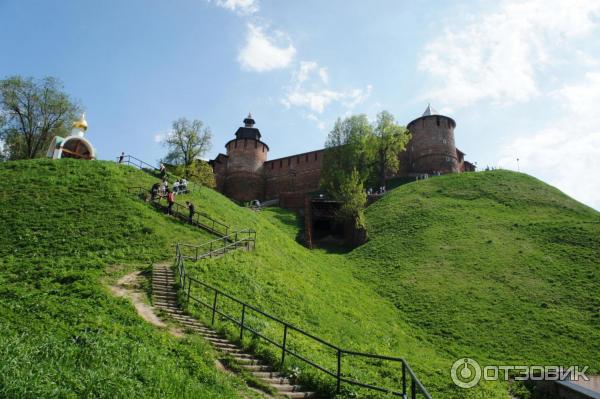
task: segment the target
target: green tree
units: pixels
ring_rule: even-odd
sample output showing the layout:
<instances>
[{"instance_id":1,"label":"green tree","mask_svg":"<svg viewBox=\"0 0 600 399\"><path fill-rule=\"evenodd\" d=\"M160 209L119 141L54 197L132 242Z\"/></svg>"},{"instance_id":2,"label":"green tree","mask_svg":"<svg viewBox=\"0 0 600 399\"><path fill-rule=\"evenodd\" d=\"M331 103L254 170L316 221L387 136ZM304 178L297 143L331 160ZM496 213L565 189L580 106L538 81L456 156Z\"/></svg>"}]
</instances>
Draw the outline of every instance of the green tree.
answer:
<instances>
[{"instance_id":1,"label":"green tree","mask_svg":"<svg viewBox=\"0 0 600 399\"><path fill-rule=\"evenodd\" d=\"M361 184L370 176L373 162L374 150L373 142L374 138L373 129L365 114L345 118L344 120L338 119L335 124L327 139L322 171L322 186L331 194L335 196L339 195L341 185L353 171L357 171Z\"/></svg>"},{"instance_id":2,"label":"green tree","mask_svg":"<svg viewBox=\"0 0 600 399\"><path fill-rule=\"evenodd\" d=\"M38 80L13 76L0 81L0 109L5 121L0 127L0 138L3 142L4 154L7 159L29 159L42 156L45 152L53 136L58 135L66 136L70 130L72 122L80 111L80 107L70 99L68 95L63 91L63 87L59 80L51 77L46 77Z\"/></svg>"},{"instance_id":3,"label":"green tree","mask_svg":"<svg viewBox=\"0 0 600 399\"><path fill-rule=\"evenodd\" d=\"M360 175L356 169L353 169L351 173L343 178L339 189L338 198L342 203L342 205L339 211L339 215L342 219L354 221L356 230L360 230L365 229L364 207L367 199L363 184Z\"/></svg>"},{"instance_id":4,"label":"green tree","mask_svg":"<svg viewBox=\"0 0 600 399\"><path fill-rule=\"evenodd\" d=\"M212 188L216 187L215 177L212 168L206 161L201 160L197 160L188 165L181 165L176 168L174 173L179 176L185 176L188 180L201 185Z\"/></svg>"},{"instance_id":5,"label":"green tree","mask_svg":"<svg viewBox=\"0 0 600 399\"><path fill-rule=\"evenodd\" d=\"M399 160L398 155L405 150L407 144L410 139L410 134L406 128L398 124L392 114L386 111L382 111L377 116L376 124L373 130L375 138L375 153L376 157L375 172L379 186L385 186L386 175L395 174L399 171Z\"/></svg>"},{"instance_id":6,"label":"green tree","mask_svg":"<svg viewBox=\"0 0 600 399\"><path fill-rule=\"evenodd\" d=\"M200 120L195 120L191 121L186 118L181 118L173 122L172 127L172 132L168 135L164 141L164 145L168 148L168 152L165 158L166 162L178 165L190 166L196 160L205 155L210 148L212 135L210 129L207 127L203 129L204 123Z\"/></svg>"}]
</instances>

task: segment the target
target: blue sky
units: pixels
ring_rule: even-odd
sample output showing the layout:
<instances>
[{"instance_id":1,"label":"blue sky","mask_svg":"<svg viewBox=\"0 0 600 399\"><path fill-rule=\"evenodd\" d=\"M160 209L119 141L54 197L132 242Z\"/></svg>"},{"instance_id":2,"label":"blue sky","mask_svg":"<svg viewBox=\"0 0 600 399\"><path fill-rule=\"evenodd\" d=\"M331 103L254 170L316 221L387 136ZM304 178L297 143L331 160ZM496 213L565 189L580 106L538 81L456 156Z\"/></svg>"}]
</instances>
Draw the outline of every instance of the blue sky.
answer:
<instances>
[{"instance_id":1,"label":"blue sky","mask_svg":"<svg viewBox=\"0 0 600 399\"><path fill-rule=\"evenodd\" d=\"M600 209L600 6L599 0L401 1L269 1L265 0L87 1L0 0L0 77L16 74L38 77L49 75L59 77L72 97L84 104L89 125L88 135L103 160L114 157L122 151L156 162L166 151L158 141L168 133L172 121L182 116L203 120L215 135L209 158L224 151L223 145L230 139L246 114L251 110L271 151L270 158L321 148L336 117L365 112L369 117L386 108L404 125L420 115L428 103L457 120L456 141L471 162L517 170L517 157L520 170L541 178L591 206Z\"/></svg>"}]
</instances>

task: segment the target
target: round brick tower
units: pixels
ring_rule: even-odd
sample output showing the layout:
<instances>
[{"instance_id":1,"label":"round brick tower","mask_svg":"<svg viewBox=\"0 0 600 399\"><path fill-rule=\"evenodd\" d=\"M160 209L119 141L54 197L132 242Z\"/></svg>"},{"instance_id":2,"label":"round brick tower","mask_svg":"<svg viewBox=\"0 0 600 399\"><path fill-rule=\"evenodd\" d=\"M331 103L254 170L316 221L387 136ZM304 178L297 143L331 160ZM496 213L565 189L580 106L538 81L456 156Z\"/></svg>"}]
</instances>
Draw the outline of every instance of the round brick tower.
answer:
<instances>
[{"instance_id":1,"label":"round brick tower","mask_svg":"<svg viewBox=\"0 0 600 399\"><path fill-rule=\"evenodd\" d=\"M407 127L410 132L412 137L407 147L410 166L410 170L414 173L426 173L431 174L435 172L447 173L458 172L459 168L454 136L454 130L456 123L452 118L438 114L429 104L422 116L409 123Z\"/></svg>"},{"instance_id":2,"label":"round brick tower","mask_svg":"<svg viewBox=\"0 0 600 399\"><path fill-rule=\"evenodd\" d=\"M268 145L260 140L261 136L260 131L254 127L255 122L250 113L244 121L244 127L240 127L235 134L236 137L225 145L228 157L227 164L227 172L224 185L225 193L229 197L239 201L248 201L256 199L262 199L264 192L264 182L262 170L263 164L267 159L269 149Z\"/></svg>"}]
</instances>

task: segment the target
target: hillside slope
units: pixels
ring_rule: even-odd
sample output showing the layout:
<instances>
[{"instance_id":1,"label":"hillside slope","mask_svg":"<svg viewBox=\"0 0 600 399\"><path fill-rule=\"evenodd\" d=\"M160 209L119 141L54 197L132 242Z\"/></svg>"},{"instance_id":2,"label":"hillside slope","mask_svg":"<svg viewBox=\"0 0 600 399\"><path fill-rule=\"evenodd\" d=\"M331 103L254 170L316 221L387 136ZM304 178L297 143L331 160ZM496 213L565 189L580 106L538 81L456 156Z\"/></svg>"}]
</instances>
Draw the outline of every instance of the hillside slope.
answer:
<instances>
[{"instance_id":1,"label":"hillside slope","mask_svg":"<svg viewBox=\"0 0 600 399\"><path fill-rule=\"evenodd\" d=\"M112 398L135 397L169 398L192 397L215 398L249 396L240 380L216 371L213 351L204 341L194 338L178 340L142 321L127 300L113 298L104 283L133 269L148 269L150 262L171 258L174 240L203 241L211 237L164 216L127 193L130 185L150 185L154 180L143 172L105 162L57 161L38 160L0 163L0 321L0 397L62 397L66 398L85 397Z\"/></svg>"},{"instance_id":2,"label":"hillside slope","mask_svg":"<svg viewBox=\"0 0 600 399\"><path fill-rule=\"evenodd\" d=\"M239 207L212 189L178 197L178 201L192 199L198 209L236 228L254 228L259 232L256 251L242 252L187 265L193 275L331 342L347 349L405 357L435 398L507 398L508 384L488 382L468 391L455 387L449 377L449 368L458 357L471 356L485 364L532 362L591 365L596 371L600 368L594 347L599 337L600 293L598 263L600 256L600 215L531 177L507 172L492 172L438 177L399 187L366 211L371 241L345 255L306 249L295 241L300 227L294 214L275 208L256 213ZM127 187L149 187L156 180L133 168L105 162L81 162L67 160L0 163L0 216L5 222L0 229L0 290L0 396L18 396L179 397L236 397L242 388L238 379L223 376L213 369L211 349L198 339L180 342L144 324L126 301L112 298L101 282L134 269L147 269L150 262L173 259L175 242L200 243L212 237L163 215L126 192ZM400 387L400 371L389 363L343 359L344 375L394 388ZM293 333L287 342L293 349L327 367L335 368L335 354ZM333 389L333 380L287 356L286 368L302 367L302 379L326 392ZM256 329L280 342L282 333L279 325L249 313L246 320ZM246 335L245 343L277 363L281 351L252 340ZM240 334L226 323L216 323L235 337ZM344 385L344 393L349 397L358 389ZM223 303L223 309L240 312L234 304ZM202 319L208 312L192 308ZM206 293L196 289L194 295L207 297Z\"/></svg>"},{"instance_id":3,"label":"hillside slope","mask_svg":"<svg viewBox=\"0 0 600 399\"><path fill-rule=\"evenodd\" d=\"M600 279L598 267L600 235L600 214L569 198L555 189L526 175L500 171L495 172L446 176L406 185L394 190L367 211L371 239L368 243L346 255L307 250L294 241L299 228L294 216L282 210L267 210L248 218L248 223L258 229L260 242L257 251L202 262L193 268L197 276L270 312L346 348L407 357L434 396L448 398L506 398L509 386L502 383L488 383L471 390L462 390L454 386L449 377L450 366L459 357L470 356L485 364L533 364L588 365L597 371L599 367L595 345L598 338ZM358 362L350 365L354 377L398 387L398 376L385 365L374 367ZM331 367L332 356L297 336L296 349ZM278 341L282 332L275 324L256 320L256 328ZM267 355L277 358L277 350L270 349Z\"/></svg>"},{"instance_id":4,"label":"hillside slope","mask_svg":"<svg viewBox=\"0 0 600 399\"><path fill-rule=\"evenodd\" d=\"M600 366L597 344L600 340L600 214L568 197L556 189L526 175L505 171L443 176L402 186L368 209L367 216L371 240L348 255L355 266L355 276L369 284L402 311L403 319L437 348L444 348L456 357L469 356L488 364L588 365L598 373Z\"/></svg>"}]
</instances>

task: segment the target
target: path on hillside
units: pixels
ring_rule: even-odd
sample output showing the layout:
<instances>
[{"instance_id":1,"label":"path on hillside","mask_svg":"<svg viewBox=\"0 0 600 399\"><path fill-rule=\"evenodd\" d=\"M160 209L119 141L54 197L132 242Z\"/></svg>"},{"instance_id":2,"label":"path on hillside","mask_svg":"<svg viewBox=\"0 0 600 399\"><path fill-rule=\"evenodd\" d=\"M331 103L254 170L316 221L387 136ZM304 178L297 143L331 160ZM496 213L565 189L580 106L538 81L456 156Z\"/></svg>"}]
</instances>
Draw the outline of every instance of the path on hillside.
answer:
<instances>
[{"instance_id":1,"label":"path on hillside","mask_svg":"<svg viewBox=\"0 0 600 399\"><path fill-rule=\"evenodd\" d=\"M141 289L141 280L143 277L141 271L135 271L120 278L115 285L110 285L109 288L113 295L120 298L123 297L129 299L133 304L136 311L141 318L153 325L160 328L166 328L171 335L177 338L182 338L186 336L183 328L188 328L180 322L181 328L175 327L162 320L158 314L157 308L148 304L143 300L148 296ZM272 396L264 392L251 387L247 387L252 391L268 399L272 399ZM215 360L216 367L221 371L231 373L219 360ZM246 399L250 399L247 395L243 395Z\"/></svg>"},{"instance_id":2,"label":"path on hillside","mask_svg":"<svg viewBox=\"0 0 600 399\"><path fill-rule=\"evenodd\" d=\"M169 333L176 337L183 337L184 335L180 329L167 325L164 321L162 321L155 311L155 308L144 301L146 294L141 290L140 285L141 271L137 271L126 275L119 279L115 285L108 286L115 297L124 297L130 300L133 304L136 311L140 317L149 323L157 327L164 328L168 328Z\"/></svg>"},{"instance_id":3,"label":"path on hillside","mask_svg":"<svg viewBox=\"0 0 600 399\"><path fill-rule=\"evenodd\" d=\"M154 265L152 277L152 297L154 305L166 313L182 326L195 332L212 344L214 348L224 356L226 360L231 360L241 369L273 390L279 395L286 398L314 398L317 396L312 392L304 391L300 386L295 384L280 373L274 370L272 366L266 364L254 356L220 335L214 330L206 326L192 317L185 314L178 304L176 290L174 286L175 277L170 265L165 264Z\"/></svg>"}]
</instances>

